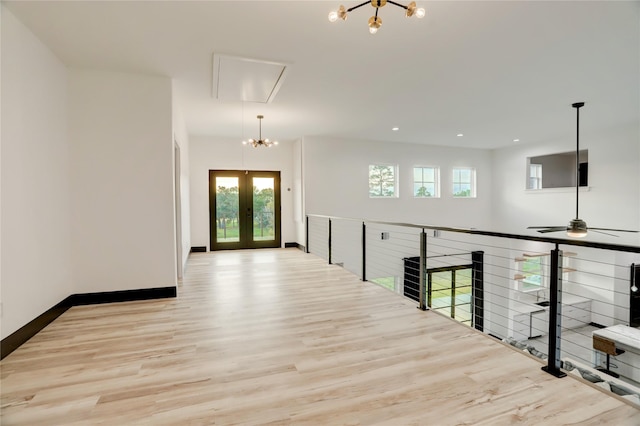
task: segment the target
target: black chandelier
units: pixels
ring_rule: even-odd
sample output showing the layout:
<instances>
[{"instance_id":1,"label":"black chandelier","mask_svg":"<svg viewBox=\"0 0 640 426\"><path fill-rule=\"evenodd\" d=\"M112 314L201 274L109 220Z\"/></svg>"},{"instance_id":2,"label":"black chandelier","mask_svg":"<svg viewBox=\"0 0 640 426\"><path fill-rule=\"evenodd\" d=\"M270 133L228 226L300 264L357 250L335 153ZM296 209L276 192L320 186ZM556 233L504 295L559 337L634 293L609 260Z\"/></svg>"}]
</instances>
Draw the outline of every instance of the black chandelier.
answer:
<instances>
[{"instance_id":1,"label":"black chandelier","mask_svg":"<svg viewBox=\"0 0 640 426\"><path fill-rule=\"evenodd\" d=\"M375 15L370 18L368 22L369 30L371 34L375 34L382 25L382 20L378 15L379 9L389 3L402 8L405 9L405 16L408 17L416 16L418 18L423 18L425 15L425 8L418 8L415 1L413 1L406 6L391 0L369 0L348 9L346 9L342 4L337 11L330 12L328 16L330 22L334 22L339 19L346 20L348 13L365 5L368 4L375 8Z\"/></svg>"},{"instance_id":2,"label":"black chandelier","mask_svg":"<svg viewBox=\"0 0 640 426\"><path fill-rule=\"evenodd\" d=\"M259 120L259 139L250 139L246 141L241 142L245 145L250 144L255 148L259 147L260 146L270 147L274 145L278 145L278 141L270 141L268 138L263 140L262 138L261 129L261 125L262 119L265 117L262 115L256 115Z\"/></svg>"}]
</instances>

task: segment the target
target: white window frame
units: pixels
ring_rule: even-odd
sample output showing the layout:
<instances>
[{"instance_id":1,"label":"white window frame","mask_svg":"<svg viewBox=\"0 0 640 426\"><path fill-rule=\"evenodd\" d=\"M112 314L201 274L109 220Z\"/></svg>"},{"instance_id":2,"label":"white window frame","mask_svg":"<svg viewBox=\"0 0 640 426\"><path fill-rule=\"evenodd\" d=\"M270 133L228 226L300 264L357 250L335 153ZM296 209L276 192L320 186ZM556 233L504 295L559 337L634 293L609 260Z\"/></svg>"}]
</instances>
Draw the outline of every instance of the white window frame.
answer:
<instances>
[{"instance_id":1,"label":"white window frame","mask_svg":"<svg viewBox=\"0 0 640 426\"><path fill-rule=\"evenodd\" d=\"M542 164L536 164L530 163L528 172L529 172L528 179L529 177L527 189L538 190L542 189Z\"/></svg>"},{"instance_id":2,"label":"white window frame","mask_svg":"<svg viewBox=\"0 0 640 426\"><path fill-rule=\"evenodd\" d=\"M412 192L414 198L440 198L440 168L437 166L413 166L412 183ZM416 183L434 183L434 195L417 195L415 189ZM424 181L424 169L433 169L434 181L430 182ZM423 176L422 181L418 182L415 179L416 168L421 170Z\"/></svg>"},{"instance_id":3,"label":"white window frame","mask_svg":"<svg viewBox=\"0 0 640 426\"><path fill-rule=\"evenodd\" d=\"M368 184L369 198L398 198L399 194L398 181L399 183L398 174L398 165L392 164L378 163L370 164L368 170ZM371 187L371 171L373 167L388 167L392 169L393 173L393 194L387 195L378 195L372 194Z\"/></svg>"},{"instance_id":4,"label":"white window frame","mask_svg":"<svg viewBox=\"0 0 640 426\"><path fill-rule=\"evenodd\" d=\"M451 188L452 194L454 198L476 198L476 169L471 167L454 167L452 170L452 184ZM470 184L470 195L456 195L455 188L456 184ZM456 171L462 171L467 169L470 173L470 182L456 181Z\"/></svg>"}]
</instances>

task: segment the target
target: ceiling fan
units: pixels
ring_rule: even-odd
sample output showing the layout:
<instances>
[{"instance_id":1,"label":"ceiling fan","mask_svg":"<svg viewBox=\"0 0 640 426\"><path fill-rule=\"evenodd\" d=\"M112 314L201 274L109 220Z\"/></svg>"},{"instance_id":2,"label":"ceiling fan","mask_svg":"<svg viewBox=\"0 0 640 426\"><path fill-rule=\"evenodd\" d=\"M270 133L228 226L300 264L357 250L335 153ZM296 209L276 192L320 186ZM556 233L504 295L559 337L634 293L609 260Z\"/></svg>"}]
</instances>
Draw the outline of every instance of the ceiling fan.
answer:
<instances>
[{"instance_id":1,"label":"ceiling fan","mask_svg":"<svg viewBox=\"0 0 640 426\"><path fill-rule=\"evenodd\" d=\"M578 210L579 204L578 202L579 198L579 109L584 106L584 102L572 103L572 107L576 109L577 118L576 143L576 213L575 218L571 220L567 226L531 226L526 229L534 229L541 233L545 233L566 231L568 237L577 238L581 238L586 236L589 230L595 232L611 236L617 237L619 236L602 231L625 232L631 232L636 233L639 231L607 228L598 228L588 227L585 221L579 218Z\"/></svg>"}]
</instances>

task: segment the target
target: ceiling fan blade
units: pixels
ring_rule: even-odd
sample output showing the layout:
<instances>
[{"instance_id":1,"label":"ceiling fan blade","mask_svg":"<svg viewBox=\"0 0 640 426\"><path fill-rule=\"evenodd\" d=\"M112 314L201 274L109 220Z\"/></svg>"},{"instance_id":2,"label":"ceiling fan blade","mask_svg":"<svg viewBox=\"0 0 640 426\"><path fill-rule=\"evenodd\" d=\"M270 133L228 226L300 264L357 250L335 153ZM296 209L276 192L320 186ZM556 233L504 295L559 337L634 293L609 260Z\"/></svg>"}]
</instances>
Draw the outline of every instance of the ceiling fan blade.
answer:
<instances>
[{"instance_id":1,"label":"ceiling fan blade","mask_svg":"<svg viewBox=\"0 0 640 426\"><path fill-rule=\"evenodd\" d=\"M543 229L537 231L537 232L542 233L546 233L557 232L566 231L567 228L565 227L557 227L553 228Z\"/></svg>"},{"instance_id":2,"label":"ceiling fan blade","mask_svg":"<svg viewBox=\"0 0 640 426\"><path fill-rule=\"evenodd\" d=\"M589 227L588 230L594 230L607 231L622 232L626 232L637 233L640 231L632 230L615 229L607 228L595 228Z\"/></svg>"},{"instance_id":3,"label":"ceiling fan blade","mask_svg":"<svg viewBox=\"0 0 640 426\"><path fill-rule=\"evenodd\" d=\"M597 230L599 228L589 228L588 231L593 232L610 236L614 237L618 237L620 236L616 235L610 233L604 232Z\"/></svg>"},{"instance_id":4,"label":"ceiling fan blade","mask_svg":"<svg viewBox=\"0 0 640 426\"><path fill-rule=\"evenodd\" d=\"M566 229L566 226L531 226L526 229L556 229L561 230Z\"/></svg>"}]
</instances>

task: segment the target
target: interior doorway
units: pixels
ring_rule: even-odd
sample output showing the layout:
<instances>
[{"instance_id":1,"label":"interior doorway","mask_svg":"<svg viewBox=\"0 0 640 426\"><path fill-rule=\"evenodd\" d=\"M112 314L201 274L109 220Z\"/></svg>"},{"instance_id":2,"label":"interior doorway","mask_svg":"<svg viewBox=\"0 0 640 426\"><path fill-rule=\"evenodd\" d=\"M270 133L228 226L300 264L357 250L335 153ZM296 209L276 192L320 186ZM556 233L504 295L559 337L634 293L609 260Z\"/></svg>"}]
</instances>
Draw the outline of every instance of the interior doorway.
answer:
<instances>
[{"instance_id":1,"label":"interior doorway","mask_svg":"<svg viewBox=\"0 0 640 426\"><path fill-rule=\"evenodd\" d=\"M209 175L210 199L210 250L261 248L277 248L281 246L280 202L280 171L244 171L210 170Z\"/></svg>"}]
</instances>

